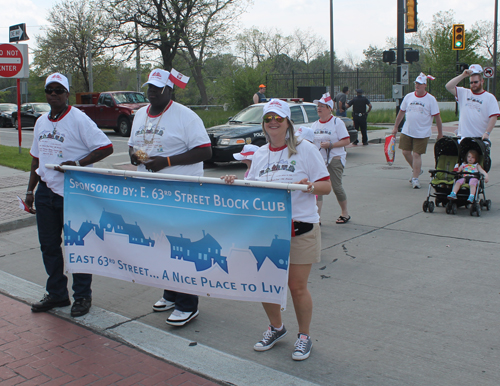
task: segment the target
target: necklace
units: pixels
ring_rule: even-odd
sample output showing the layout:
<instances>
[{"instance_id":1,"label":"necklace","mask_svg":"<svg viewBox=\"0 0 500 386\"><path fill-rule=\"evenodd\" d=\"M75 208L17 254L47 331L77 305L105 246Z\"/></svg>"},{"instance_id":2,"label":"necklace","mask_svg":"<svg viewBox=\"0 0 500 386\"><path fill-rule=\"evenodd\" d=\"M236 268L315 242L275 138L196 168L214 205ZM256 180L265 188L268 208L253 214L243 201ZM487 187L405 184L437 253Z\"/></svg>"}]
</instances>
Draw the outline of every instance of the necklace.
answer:
<instances>
[{"instance_id":1,"label":"necklace","mask_svg":"<svg viewBox=\"0 0 500 386\"><path fill-rule=\"evenodd\" d=\"M273 175L272 173L270 180L269 178L269 175L272 170L272 167L270 170L270 161L271 147L269 143L268 152L268 164L267 169L268 167L269 171L270 172L266 173L266 182L274 181L273 180L273 178L275 174L278 170L282 157L284 150L288 147L285 145L281 150L281 152L278 161L273 165L278 165L276 170L273 171ZM276 152L277 151L281 148L276 148Z\"/></svg>"},{"instance_id":2,"label":"necklace","mask_svg":"<svg viewBox=\"0 0 500 386\"><path fill-rule=\"evenodd\" d=\"M65 113L68 107L69 106L65 106L62 111L61 111L55 115L55 117L52 116L52 109L49 113L49 120L51 121L53 128L53 135L55 135L57 131L56 129L59 122L59 118ZM53 120L54 122L55 120L55 126L54 124Z\"/></svg>"},{"instance_id":3,"label":"necklace","mask_svg":"<svg viewBox=\"0 0 500 386\"><path fill-rule=\"evenodd\" d=\"M149 145L153 144L154 138L158 127L162 117L165 112L168 108L170 104L170 102L163 110L160 115L157 122L155 127L153 130L153 135L150 139L146 139L146 129L148 124L149 118L149 109L146 115L146 117L143 134L143 138L144 144Z\"/></svg>"}]
</instances>

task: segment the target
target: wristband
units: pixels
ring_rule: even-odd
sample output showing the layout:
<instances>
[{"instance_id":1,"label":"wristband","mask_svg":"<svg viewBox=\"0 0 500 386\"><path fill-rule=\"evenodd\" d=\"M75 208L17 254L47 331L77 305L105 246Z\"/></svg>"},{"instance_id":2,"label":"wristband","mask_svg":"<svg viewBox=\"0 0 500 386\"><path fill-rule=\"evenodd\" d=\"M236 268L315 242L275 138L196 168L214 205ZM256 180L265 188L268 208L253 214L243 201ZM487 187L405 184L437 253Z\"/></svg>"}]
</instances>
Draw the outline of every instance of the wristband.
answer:
<instances>
[{"instance_id":1,"label":"wristband","mask_svg":"<svg viewBox=\"0 0 500 386\"><path fill-rule=\"evenodd\" d=\"M313 183L311 190L309 192L310 194L314 194L313 193L315 189L315 187Z\"/></svg>"},{"instance_id":2,"label":"wristband","mask_svg":"<svg viewBox=\"0 0 500 386\"><path fill-rule=\"evenodd\" d=\"M490 133L486 131L485 134L487 134L489 137Z\"/></svg>"},{"instance_id":3,"label":"wristband","mask_svg":"<svg viewBox=\"0 0 500 386\"><path fill-rule=\"evenodd\" d=\"M26 195L33 195L33 191L28 191L30 190L26 191Z\"/></svg>"},{"instance_id":4,"label":"wristband","mask_svg":"<svg viewBox=\"0 0 500 386\"><path fill-rule=\"evenodd\" d=\"M168 165L170 168L171 164L170 157L167 157Z\"/></svg>"},{"instance_id":5,"label":"wristband","mask_svg":"<svg viewBox=\"0 0 500 386\"><path fill-rule=\"evenodd\" d=\"M81 166L79 160L76 160L75 162L76 166Z\"/></svg>"}]
</instances>

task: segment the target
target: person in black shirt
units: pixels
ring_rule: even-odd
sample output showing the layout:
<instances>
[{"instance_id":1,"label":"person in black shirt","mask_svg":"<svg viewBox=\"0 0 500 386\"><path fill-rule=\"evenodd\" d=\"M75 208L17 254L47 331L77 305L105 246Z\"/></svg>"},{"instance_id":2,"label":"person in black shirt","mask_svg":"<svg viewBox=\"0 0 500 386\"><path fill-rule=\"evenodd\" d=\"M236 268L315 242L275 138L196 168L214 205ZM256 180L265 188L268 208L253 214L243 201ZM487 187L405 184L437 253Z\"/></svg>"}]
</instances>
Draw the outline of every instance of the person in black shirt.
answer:
<instances>
[{"instance_id":1,"label":"person in black shirt","mask_svg":"<svg viewBox=\"0 0 500 386\"><path fill-rule=\"evenodd\" d=\"M363 94L363 89L356 89L357 96L346 104L346 108L353 106L353 112L352 114L355 127L357 131L361 130L362 136L362 141L363 145L368 145L367 124L367 114L371 111L372 107L371 103ZM357 139L353 144L357 145L358 141ZM368 111L366 111L366 106L368 106Z\"/></svg>"}]
</instances>

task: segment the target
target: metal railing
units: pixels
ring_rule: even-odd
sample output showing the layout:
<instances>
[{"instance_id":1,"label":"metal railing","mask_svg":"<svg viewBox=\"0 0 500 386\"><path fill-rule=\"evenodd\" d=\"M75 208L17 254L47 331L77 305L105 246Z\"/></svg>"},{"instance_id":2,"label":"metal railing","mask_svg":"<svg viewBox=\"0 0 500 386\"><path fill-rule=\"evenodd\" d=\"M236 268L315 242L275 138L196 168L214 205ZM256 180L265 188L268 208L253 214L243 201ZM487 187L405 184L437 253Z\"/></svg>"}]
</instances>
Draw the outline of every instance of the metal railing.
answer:
<instances>
[{"instance_id":1,"label":"metal railing","mask_svg":"<svg viewBox=\"0 0 500 386\"><path fill-rule=\"evenodd\" d=\"M338 72L334 72L335 80L335 90L330 94L334 96L345 86L349 87L351 98L355 95L355 89L361 88L366 96L373 102L377 102L392 101L392 87L396 82L397 76L395 66L386 71L374 72L367 72L359 69L352 71ZM330 73L325 71L317 73L300 73L293 71L291 73L285 74L266 74L266 81L267 88L266 97L297 97L297 87L308 87L321 86L329 89L330 81ZM453 95L446 90L445 86L448 81L457 75L454 71L435 73L434 74L430 68L426 74L432 74L436 79L428 82L427 91L436 97L437 101L454 101ZM409 78L409 84L404 86L404 94L414 90L413 82L420 73L410 71Z\"/></svg>"}]
</instances>

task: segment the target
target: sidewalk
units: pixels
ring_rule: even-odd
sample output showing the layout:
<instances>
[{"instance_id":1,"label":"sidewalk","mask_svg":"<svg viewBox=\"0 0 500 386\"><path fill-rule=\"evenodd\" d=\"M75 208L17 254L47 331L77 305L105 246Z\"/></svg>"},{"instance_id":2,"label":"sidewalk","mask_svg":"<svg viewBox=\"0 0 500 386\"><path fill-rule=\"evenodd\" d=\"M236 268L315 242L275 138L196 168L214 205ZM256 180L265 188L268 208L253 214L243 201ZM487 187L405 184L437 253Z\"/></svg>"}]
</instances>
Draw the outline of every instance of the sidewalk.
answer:
<instances>
[{"instance_id":1,"label":"sidewalk","mask_svg":"<svg viewBox=\"0 0 500 386\"><path fill-rule=\"evenodd\" d=\"M0 294L0 382L2 386L15 385L102 385L130 385L215 386L216 384L201 377L181 369L129 346L102 336L50 313L32 313L29 305Z\"/></svg>"}]
</instances>

